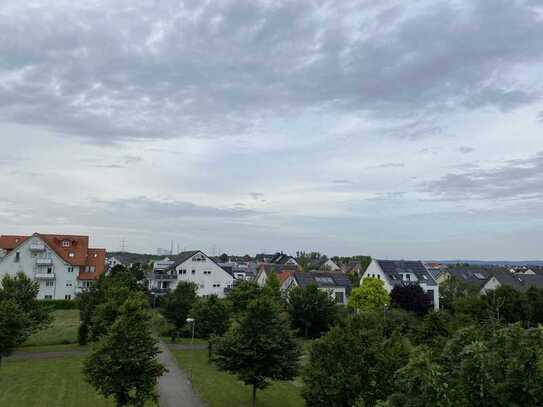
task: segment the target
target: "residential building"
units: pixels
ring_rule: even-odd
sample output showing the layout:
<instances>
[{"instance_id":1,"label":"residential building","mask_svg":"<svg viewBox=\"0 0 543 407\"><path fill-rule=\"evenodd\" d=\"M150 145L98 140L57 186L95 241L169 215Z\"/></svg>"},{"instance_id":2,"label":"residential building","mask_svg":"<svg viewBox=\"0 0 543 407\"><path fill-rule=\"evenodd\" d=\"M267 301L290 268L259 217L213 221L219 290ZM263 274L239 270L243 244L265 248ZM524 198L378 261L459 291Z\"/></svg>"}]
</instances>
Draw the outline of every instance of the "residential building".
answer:
<instances>
[{"instance_id":1,"label":"residential building","mask_svg":"<svg viewBox=\"0 0 543 407\"><path fill-rule=\"evenodd\" d=\"M283 273L280 274L282 282L281 289L286 292L287 292L295 287L305 288L312 284L317 286L321 290L326 292L339 304L346 304L352 288L350 279L343 273L325 272L313 271L311 272L287 272L287 275Z\"/></svg>"},{"instance_id":2,"label":"residential building","mask_svg":"<svg viewBox=\"0 0 543 407\"><path fill-rule=\"evenodd\" d=\"M201 251L197 250L183 252L175 256L171 256L166 260L154 263L160 263L159 267L154 269L152 273L147 273L148 287L153 294L163 294L175 288L180 281L194 282L197 286L197 294L200 296L216 295L222 297L233 287L234 277Z\"/></svg>"},{"instance_id":3,"label":"residential building","mask_svg":"<svg viewBox=\"0 0 543 407\"><path fill-rule=\"evenodd\" d=\"M452 277L472 287L480 292L480 291L486 283L492 276L495 270L487 268L455 267L443 270L438 273L434 271L430 270L430 272L439 285L443 284Z\"/></svg>"},{"instance_id":4,"label":"residential building","mask_svg":"<svg viewBox=\"0 0 543 407\"><path fill-rule=\"evenodd\" d=\"M439 287L436 281L425 267L421 261L385 260L373 259L362 277L362 281L366 278L371 277L381 279L384 283L384 288L390 293L395 286L403 285L418 284L430 297L435 310L439 309Z\"/></svg>"},{"instance_id":5,"label":"residential building","mask_svg":"<svg viewBox=\"0 0 543 407\"><path fill-rule=\"evenodd\" d=\"M480 290L481 294L485 294L501 286L509 286L520 292L527 291L531 286L539 289L543 289L543 275L539 274L530 274L512 273L509 271L495 271L489 279L488 279Z\"/></svg>"},{"instance_id":6,"label":"residential building","mask_svg":"<svg viewBox=\"0 0 543 407\"><path fill-rule=\"evenodd\" d=\"M287 255L283 253L276 253L276 255L272 257L269 261L269 263L283 266L286 265L296 266L297 267L299 265L295 258L291 256Z\"/></svg>"},{"instance_id":7,"label":"residential building","mask_svg":"<svg viewBox=\"0 0 543 407\"><path fill-rule=\"evenodd\" d=\"M337 272L341 271L341 269L332 259L324 258L319 262L319 269L325 271Z\"/></svg>"},{"instance_id":8,"label":"residential building","mask_svg":"<svg viewBox=\"0 0 543 407\"><path fill-rule=\"evenodd\" d=\"M260 286L264 286L266 283L269 275L272 273L278 274L287 271L295 272L293 271L299 271L299 267L291 263L282 264L268 263L259 263L257 266L257 270L255 279L256 283Z\"/></svg>"},{"instance_id":9,"label":"residential building","mask_svg":"<svg viewBox=\"0 0 543 407\"><path fill-rule=\"evenodd\" d=\"M2 254L0 258L0 279L7 274L14 275L21 272L39 283L38 299L74 299L76 295L92 285L105 270L106 249L89 248L89 236L41 234L36 233L31 236L0 236L0 248Z\"/></svg>"}]
</instances>

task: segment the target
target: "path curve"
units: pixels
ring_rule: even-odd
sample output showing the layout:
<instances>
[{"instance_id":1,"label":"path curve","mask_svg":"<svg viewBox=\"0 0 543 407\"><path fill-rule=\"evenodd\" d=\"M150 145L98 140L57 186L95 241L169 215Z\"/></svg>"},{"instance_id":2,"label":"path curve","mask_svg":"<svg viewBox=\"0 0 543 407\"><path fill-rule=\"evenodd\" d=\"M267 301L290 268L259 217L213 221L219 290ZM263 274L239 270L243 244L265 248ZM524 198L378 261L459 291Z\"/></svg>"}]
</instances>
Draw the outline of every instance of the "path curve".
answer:
<instances>
[{"instance_id":1,"label":"path curve","mask_svg":"<svg viewBox=\"0 0 543 407\"><path fill-rule=\"evenodd\" d=\"M180 368L175 358L166 345L160 340L159 347L161 352L158 357L160 363L164 365L168 370L164 375L160 377L158 381L159 403L161 407L205 407L205 405L194 392L189 382L188 377Z\"/></svg>"}]
</instances>

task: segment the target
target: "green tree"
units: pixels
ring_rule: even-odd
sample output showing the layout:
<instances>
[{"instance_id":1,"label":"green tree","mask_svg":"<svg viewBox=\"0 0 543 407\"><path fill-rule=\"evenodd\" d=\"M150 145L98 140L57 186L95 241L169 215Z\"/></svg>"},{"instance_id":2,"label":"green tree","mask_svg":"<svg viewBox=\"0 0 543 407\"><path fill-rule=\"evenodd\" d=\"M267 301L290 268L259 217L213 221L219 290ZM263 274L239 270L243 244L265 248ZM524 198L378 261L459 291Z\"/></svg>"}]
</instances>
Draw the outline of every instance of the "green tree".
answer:
<instances>
[{"instance_id":1,"label":"green tree","mask_svg":"<svg viewBox=\"0 0 543 407\"><path fill-rule=\"evenodd\" d=\"M110 328L109 332L96 346L91 354L84 362L84 373L88 382L95 387L97 391L106 397L113 397L118 407L125 406L133 406L142 407L147 400L157 400L155 386L158 378L164 373L165 368L157 362L156 358L159 353L156 340L152 335L150 323L151 319L147 304L146 298L140 294L127 299L120 308L118 317Z\"/></svg>"},{"instance_id":2,"label":"green tree","mask_svg":"<svg viewBox=\"0 0 543 407\"><path fill-rule=\"evenodd\" d=\"M305 288L295 287L288 292L287 310L293 327L297 329L302 336L307 337L317 337L328 330L336 319L338 309L334 299L326 292L321 290L314 284L311 284Z\"/></svg>"},{"instance_id":3,"label":"green tree","mask_svg":"<svg viewBox=\"0 0 543 407\"><path fill-rule=\"evenodd\" d=\"M9 356L15 348L23 343L27 339L30 334L30 330L31 322L27 314L22 311L13 299L0 299L0 366L3 357Z\"/></svg>"},{"instance_id":4,"label":"green tree","mask_svg":"<svg viewBox=\"0 0 543 407\"><path fill-rule=\"evenodd\" d=\"M39 282L33 281L23 273L19 273L13 277L9 275L4 276L1 282L0 296L0 300L12 300L17 305L21 312L25 314L28 320L30 334L38 330L42 329L52 322L51 311L45 304L36 299L39 292Z\"/></svg>"},{"instance_id":5,"label":"green tree","mask_svg":"<svg viewBox=\"0 0 543 407\"><path fill-rule=\"evenodd\" d=\"M231 304L232 312L235 314L239 314L245 312L250 302L260 297L262 290L255 282L244 281L240 281L235 285L228 295L228 300Z\"/></svg>"},{"instance_id":6,"label":"green tree","mask_svg":"<svg viewBox=\"0 0 543 407\"><path fill-rule=\"evenodd\" d=\"M394 376L396 392L388 398L388 406L393 407L454 407L449 398L445 374L441 365L433 361L431 352L427 348L422 348L414 351L407 365L397 370Z\"/></svg>"},{"instance_id":7,"label":"green tree","mask_svg":"<svg viewBox=\"0 0 543 407\"><path fill-rule=\"evenodd\" d=\"M256 395L257 389L263 389L269 385L271 380L292 380L298 372L301 351L300 347L289 329L288 321L283 315L279 306L275 301L267 296L263 296L249 303L246 312L233 322L227 333L218 341L214 359L220 369L234 374L247 385L253 386L252 406L256 406Z\"/></svg>"},{"instance_id":8,"label":"green tree","mask_svg":"<svg viewBox=\"0 0 543 407\"><path fill-rule=\"evenodd\" d=\"M269 296L274 299L278 302L282 302L282 297L279 280L276 273L270 273L267 278L266 283L262 290L264 294Z\"/></svg>"},{"instance_id":9,"label":"green tree","mask_svg":"<svg viewBox=\"0 0 543 407\"><path fill-rule=\"evenodd\" d=\"M335 406L339 407L362 406L374 406L380 400L386 400L394 384L394 374L398 369L406 364L409 356L409 342L397 335L383 339L382 332L382 323L365 315L354 315L331 329L329 333L314 342L310 350L309 359L303 373L304 386L302 394L308 406L317 407Z\"/></svg>"},{"instance_id":10,"label":"green tree","mask_svg":"<svg viewBox=\"0 0 543 407\"><path fill-rule=\"evenodd\" d=\"M190 311L196 300L197 286L195 283L189 282L179 282L174 290L168 293L162 298L160 306L160 311L166 320L174 325L177 333L182 329L185 324ZM175 339L175 335L171 337Z\"/></svg>"},{"instance_id":11,"label":"green tree","mask_svg":"<svg viewBox=\"0 0 543 407\"><path fill-rule=\"evenodd\" d=\"M366 278L361 281L361 286L353 289L348 303L350 307L362 311L374 311L383 310L384 307L390 304L390 297L384 287L384 284L382 280L375 278Z\"/></svg>"},{"instance_id":12,"label":"green tree","mask_svg":"<svg viewBox=\"0 0 543 407\"><path fill-rule=\"evenodd\" d=\"M208 339L208 348L210 359L212 355L212 349L214 338L219 337L225 334L229 326L231 313L230 303L225 299L220 299L215 294L206 298L199 298L194 304L190 313L191 317L195 319L195 331L197 337L201 338Z\"/></svg>"},{"instance_id":13,"label":"green tree","mask_svg":"<svg viewBox=\"0 0 543 407\"><path fill-rule=\"evenodd\" d=\"M432 307L430 296L426 294L420 286L415 284L405 285L401 285L395 286L390 293L391 303L392 305L417 314L418 315L425 315Z\"/></svg>"}]
</instances>

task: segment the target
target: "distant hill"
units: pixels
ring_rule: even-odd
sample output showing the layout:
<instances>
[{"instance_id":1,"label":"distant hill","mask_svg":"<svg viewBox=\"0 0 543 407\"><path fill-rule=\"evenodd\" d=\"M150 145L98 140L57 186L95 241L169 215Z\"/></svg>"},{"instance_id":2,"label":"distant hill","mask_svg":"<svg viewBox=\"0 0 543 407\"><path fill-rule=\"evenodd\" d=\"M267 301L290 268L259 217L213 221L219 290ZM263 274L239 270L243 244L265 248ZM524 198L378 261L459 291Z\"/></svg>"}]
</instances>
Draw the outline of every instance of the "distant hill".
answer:
<instances>
[{"instance_id":1,"label":"distant hill","mask_svg":"<svg viewBox=\"0 0 543 407\"><path fill-rule=\"evenodd\" d=\"M480 266L498 266L502 267L507 266L517 267L526 266L532 266L543 267L543 260L520 261L500 260L493 260L489 261L485 260L438 260L437 263L446 264L452 264L463 263Z\"/></svg>"}]
</instances>

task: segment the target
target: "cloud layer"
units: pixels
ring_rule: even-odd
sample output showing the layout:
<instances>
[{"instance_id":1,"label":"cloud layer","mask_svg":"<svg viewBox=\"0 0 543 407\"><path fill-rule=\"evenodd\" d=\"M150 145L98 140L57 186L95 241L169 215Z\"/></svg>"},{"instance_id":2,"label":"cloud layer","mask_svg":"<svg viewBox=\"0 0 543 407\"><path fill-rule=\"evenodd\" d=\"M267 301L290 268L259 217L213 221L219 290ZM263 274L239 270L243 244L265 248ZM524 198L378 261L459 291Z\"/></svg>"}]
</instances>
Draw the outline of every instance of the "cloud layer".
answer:
<instances>
[{"instance_id":1,"label":"cloud layer","mask_svg":"<svg viewBox=\"0 0 543 407\"><path fill-rule=\"evenodd\" d=\"M541 214L543 178L542 100L543 88L543 9L536 0L470 0L405 2L398 0L203 1L101 0L38 0L31 2L4 0L0 13L0 187L7 195L0 203L0 233L30 233L40 228L94 234L100 243L113 249L124 235L134 242L134 250L150 250L176 239L184 246L219 247L234 251L318 249L334 254L367 253L383 257L539 257L529 238L543 234ZM505 253L501 245L504 241L516 242Z\"/></svg>"}]
</instances>

